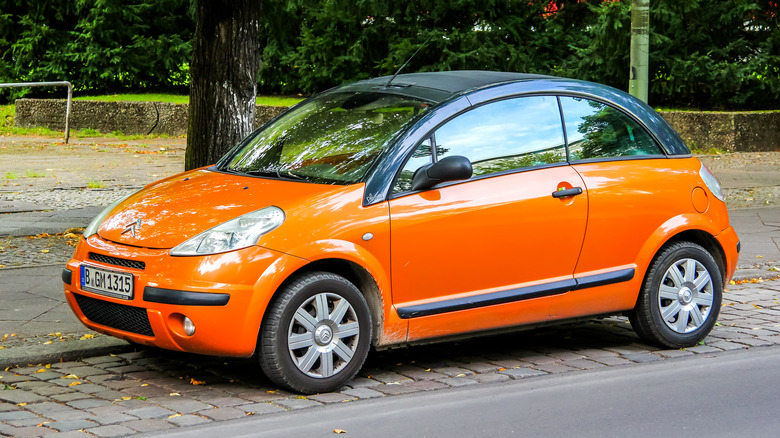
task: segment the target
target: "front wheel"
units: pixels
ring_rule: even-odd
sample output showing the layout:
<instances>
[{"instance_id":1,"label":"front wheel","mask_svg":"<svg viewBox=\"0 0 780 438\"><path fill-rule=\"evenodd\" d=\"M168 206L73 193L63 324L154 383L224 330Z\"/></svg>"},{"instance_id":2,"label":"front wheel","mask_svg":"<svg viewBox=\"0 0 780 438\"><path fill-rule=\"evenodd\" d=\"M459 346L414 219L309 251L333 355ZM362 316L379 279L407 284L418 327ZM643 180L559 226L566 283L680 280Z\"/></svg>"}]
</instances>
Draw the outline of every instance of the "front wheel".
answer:
<instances>
[{"instance_id":1,"label":"front wheel","mask_svg":"<svg viewBox=\"0 0 780 438\"><path fill-rule=\"evenodd\" d=\"M335 390L352 378L361 368L367 356L371 340L371 316L366 300L355 286L343 277L325 272L315 272L302 275L283 289L268 308L259 339L259 360L264 373L275 383L298 392L309 393L327 392Z\"/></svg>"},{"instance_id":2,"label":"front wheel","mask_svg":"<svg viewBox=\"0 0 780 438\"><path fill-rule=\"evenodd\" d=\"M707 336L715 324L721 304L722 290L722 277L717 264L710 253L700 246L691 242L675 242L664 247L654 259L646 276L636 307L629 315L632 326L639 336L649 343L668 348L681 348L695 345Z\"/></svg>"}]
</instances>

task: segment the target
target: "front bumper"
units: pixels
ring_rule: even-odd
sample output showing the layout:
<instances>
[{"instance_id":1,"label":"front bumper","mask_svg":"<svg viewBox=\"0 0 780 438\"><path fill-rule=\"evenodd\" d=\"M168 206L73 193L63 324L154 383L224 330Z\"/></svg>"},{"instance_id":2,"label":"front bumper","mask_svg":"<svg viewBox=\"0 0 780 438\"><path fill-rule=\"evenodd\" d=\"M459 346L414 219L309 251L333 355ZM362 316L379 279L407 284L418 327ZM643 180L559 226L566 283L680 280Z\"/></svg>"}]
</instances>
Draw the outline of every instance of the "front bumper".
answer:
<instances>
[{"instance_id":1,"label":"front bumper","mask_svg":"<svg viewBox=\"0 0 780 438\"><path fill-rule=\"evenodd\" d=\"M287 267L292 269L306 262L301 259L257 246L221 254L192 257L171 257L167 250L140 248L121 245L104 240L95 235L81 240L72 259L67 263L63 276L67 302L81 322L93 330L133 342L173 350L204 354L247 357L253 354L262 317L270 299L282 280ZM131 273L134 278L134 295L129 299L116 298L81 289L80 268L82 264L110 270ZM184 332L185 316L195 324L195 331L190 337Z\"/></svg>"},{"instance_id":2,"label":"front bumper","mask_svg":"<svg viewBox=\"0 0 780 438\"><path fill-rule=\"evenodd\" d=\"M736 231L730 226L716 236L715 236L724 252L724 260L725 268L723 282L724 285L728 284L731 280L735 272L738 260L740 247L740 241Z\"/></svg>"}]
</instances>

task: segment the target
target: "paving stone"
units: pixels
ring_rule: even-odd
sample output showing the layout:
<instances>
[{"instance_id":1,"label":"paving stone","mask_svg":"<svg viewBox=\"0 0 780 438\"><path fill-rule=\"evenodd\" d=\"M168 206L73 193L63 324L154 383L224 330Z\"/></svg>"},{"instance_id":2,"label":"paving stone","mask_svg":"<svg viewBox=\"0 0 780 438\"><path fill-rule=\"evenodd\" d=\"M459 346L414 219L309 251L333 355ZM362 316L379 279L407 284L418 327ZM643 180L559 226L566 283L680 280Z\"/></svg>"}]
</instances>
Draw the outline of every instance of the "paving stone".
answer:
<instances>
[{"instance_id":1,"label":"paving stone","mask_svg":"<svg viewBox=\"0 0 780 438\"><path fill-rule=\"evenodd\" d=\"M57 430L66 432L71 431L82 429L88 429L94 427L99 427L99 424L85 419L67 419L65 420L60 420L46 424L46 426Z\"/></svg>"},{"instance_id":2,"label":"paving stone","mask_svg":"<svg viewBox=\"0 0 780 438\"><path fill-rule=\"evenodd\" d=\"M615 366L624 365L632 363L631 361L623 357L608 355L597 357L592 357L592 361L593 360L608 366Z\"/></svg>"},{"instance_id":3,"label":"paving stone","mask_svg":"<svg viewBox=\"0 0 780 438\"><path fill-rule=\"evenodd\" d=\"M104 369L96 367L85 365L82 362L81 366L74 367L65 369L69 374L73 374L78 376L81 378L86 378L97 375L104 375L109 373Z\"/></svg>"},{"instance_id":4,"label":"paving stone","mask_svg":"<svg viewBox=\"0 0 780 438\"><path fill-rule=\"evenodd\" d=\"M652 362L664 359L657 355L648 352L646 353L634 353L624 354L623 357L633 362L640 363Z\"/></svg>"},{"instance_id":5,"label":"paving stone","mask_svg":"<svg viewBox=\"0 0 780 438\"><path fill-rule=\"evenodd\" d=\"M587 370L606 367L605 365L599 362L593 360L581 358L582 359L575 359L565 360L561 362L561 364L570 367L583 370Z\"/></svg>"},{"instance_id":6,"label":"paving stone","mask_svg":"<svg viewBox=\"0 0 780 438\"><path fill-rule=\"evenodd\" d=\"M520 379L530 377L543 375L547 375L547 373L543 371L529 368L515 368L511 369L507 369L499 372L500 374L504 374L509 376L514 379Z\"/></svg>"},{"instance_id":7,"label":"paving stone","mask_svg":"<svg viewBox=\"0 0 780 438\"><path fill-rule=\"evenodd\" d=\"M238 397L193 397L207 404L222 408L223 407L231 407L235 406L250 403L246 400Z\"/></svg>"},{"instance_id":8,"label":"paving stone","mask_svg":"<svg viewBox=\"0 0 780 438\"><path fill-rule=\"evenodd\" d=\"M774 343L766 340L755 338L751 339L739 339L734 341L737 342L751 346L755 347L760 346L769 346L774 345Z\"/></svg>"},{"instance_id":9,"label":"paving stone","mask_svg":"<svg viewBox=\"0 0 780 438\"><path fill-rule=\"evenodd\" d=\"M203 415L216 421L222 421L235 419L239 418L243 418L247 416L247 412L240 409L235 408L231 407L218 407L220 408L208 409L198 412L199 415Z\"/></svg>"},{"instance_id":10,"label":"paving stone","mask_svg":"<svg viewBox=\"0 0 780 438\"><path fill-rule=\"evenodd\" d=\"M56 432L51 434L43 435L44 438L75 438L90 437L94 436L84 431L78 430L72 430L74 431L62 432Z\"/></svg>"},{"instance_id":11,"label":"paving stone","mask_svg":"<svg viewBox=\"0 0 780 438\"><path fill-rule=\"evenodd\" d=\"M30 376L42 381L50 380L56 378L60 378L64 375L58 372L50 371L40 373L36 373Z\"/></svg>"},{"instance_id":12,"label":"paving stone","mask_svg":"<svg viewBox=\"0 0 780 438\"><path fill-rule=\"evenodd\" d=\"M124 423L130 421L138 420L138 417L133 416L121 413L107 413L105 414L97 415L91 418L94 421L102 425L111 425L115 424Z\"/></svg>"},{"instance_id":13,"label":"paving stone","mask_svg":"<svg viewBox=\"0 0 780 438\"><path fill-rule=\"evenodd\" d=\"M147 399L147 402L153 403L181 414L192 413L202 410L211 408L212 406L208 404L195 400L188 399L180 397L172 397L168 396L167 398L159 398Z\"/></svg>"},{"instance_id":14,"label":"paving stone","mask_svg":"<svg viewBox=\"0 0 780 438\"><path fill-rule=\"evenodd\" d=\"M474 374L474 372L465 368L459 367L443 367L437 368L431 370L438 373L443 374L449 377L463 377Z\"/></svg>"},{"instance_id":15,"label":"paving stone","mask_svg":"<svg viewBox=\"0 0 780 438\"><path fill-rule=\"evenodd\" d=\"M452 387L459 387L472 385L477 383L477 381L470 378L464 377L452 377L443 379L439 380L439 382Z\"/></svg>"},{"instance_id":16,"label":"paving stone","mask_svg":"<svg viewBox=\"0 0 780 438\"><path fill-rule=\"evenodd\" d=\"M480 383L486 384L506 381L511 379L511 377L505 374L493 373L489 373L485 374L479 374L468 377Z\"/></svg>"},{"instance_id":17,"label":"paving stone","mask_svg":"<svg viewBox=\"0 0 780 438\"><path fill-rule=\"evenodd\" d=\"M209 423L213 421L210 419L195 415L188 414L169 418L167 421L181 427L186 426L190 426L200 424Z\"/></svg>"},{"instance_id":18,"label":"paving stone","mask_svg":"<svg viewBox=\"0 0 780 438\"><path fill-rule=\"evenodd\" d=\"M101 392L108 391L109 389L101 385L90 383L84 383L70 387L79 392L90 394Z\"/></svg>"},{"instance_id":19,"label":"paving stone","mask_svg":"<svg viewBox=\"0 0 780 438\"><path fill-rule=\"evenodd\" d=\"M382 393L366 387L357 387L359 388L354 388L342 391L345 394L357 397L360 399L365 399L383 397L384 395Z\"/></svg>"},{"instance_id":20,"label":"paving stone","mask_svg":"<svg viewBox=\"0 0 780 438\"><path fill-rule=\"evenodd\" d=\"M143 386L139 383L137 385L120 390L125 396L129 395L135 397L144 397L151 398L166 397L170 397L171 390L161 387L161 386L149 384L148 386Z\"/></svg>"},{"instance_id":21,"label":"paving stone","mask_svg":"<svg viewBox=\"0 0 780 438\"><path fill-rule=\"evenodd\" d=\"M534 367L540 370L546 372L550 374L555 374L564 373L577 370L577 368L558 363L546 363L544 364L538 364Z\"/></svg>"},{"instance_id":22,"label":"paving stone","mask_svg":"<svg viewBox=\"0 0 780 438\"><path fill-rule=\"evenodd\" d=\"M69 406L76 409L87 409L109 405L112 403L108 401L100 399L88 398L90 399L83 399L71 401L66 403Z\"/></svg>"},{"instance_id":23,"label":"paving stone","mask_svg":"<svg viewBox=\"0 0 780 438\"><path fill-rule=\"evenodd\" d=\"M380 372L378 373L373 373L370 378L377 381L385 384L396 383L405 383L413 381L409 378L394 372Z\"/></svg>"},{"instance_id":24,"label":"paving stone","mask_svg":"<svg viewBox=\"0 0 780 438\"><path fill-rule=\"evenodd\" d=\"M0 412L0 421L5 421L24 420L33 418L38 419L38 416L30 412L20 410L14 411Z\"/></svg>"},{"instance_id":25,"label":"paving stone","mask_svg":"<svg viewBox=\"0 0 780 438\"><path fill-rule=\"evenodd\" d=\"M394 371L399 374L409 378L416 381L419 380L433 380L443 378L448 376L434 371L430 369L425 369L420 367L414 366L405 366L403 367L397 367Z\"/></svg>"},{"instance_id":26,"label":"paving stone","mask_svg":"<svg viewBox=\"0 0 780 438\"><path fill-rule=\"evenodd\" d=\"M56 420L73 419L78 419L90 417L90 413L74 409L68 406L51 402L46 402L42 403L26 404L26 409L42 416Z\"/></svg>"},{"instance_id":27,"label":"paving stone","mask_svg":"<svg viewBox=\"0 0 780 438\"><path fill-rule=\"evenodd\" d=\"M0 383L11 384L22 382L30 380L29 376L15 374L13 373L3 373L0 379Z\"/></svg>"},{"instance_id":28,"label":"paving stone","mask_svg":"<svg viewBox=\"0 0 780 438\"><path fill-rule=\"evenodd\" d=\"M57 432L56 430L44 426L40 427L33 426L27 427L14 428L9 435L17 438L34 437L40 437L49 434Z\"/></svg>"},{"instance_id":29,"label":"paving stone","mask_svg":"<svg viewBox=\"0 0 780 438\"><path fill-rule=\"evenodd\" d=\"M93 398L88 394L82 393L70 390L71 392L60 394L56 394L49 397L53 400L65 403L76 400L83 399L88 399Z\"/></svg>"},{"instance_id":30,"label":"paving stone","mask_svg":"<svg viewBox=\"0 0 780 438\"><path fill-rule=\"evenodd\" d=\"M514 359L506 359L502 360L498 359L496 360L492 360L489 362L496 365L500 368L509 369L531 367L529 366L533 365L528 362L518 360Z\"/></svg>"},{"instance_id":31,"label":"paving stone","mask_svg":"<svg viewBox=\"0 0 780 438\"><path fill-rule=\"evenodd\" d=\"M464 365L463 367L477 374L489 373L493 373L497 371L501 367L495 364L486 362L472 362Z\"/></svg>"},{"instance_id":32,"label":"paving stone","mask_svg":"<svg viewBox=\"0 0 780 438\"><path fill-rule=\"evenodd\" d=\"M176 427L176 426L164 420L160 419L144 419L140 420L132 421L121 424L124 426L139 432L153 432L165 430L170 429Z\"/></svg>"},{"instance_id":33,"label":"paving stone","mask_svg":"<svg viewBox=\"0 0 780 438\"><path fill-rule=\"evenodd\" d=\"M378 386L382 384L382 383L376 380L363 377L356 377L347 383L351 388L368 388Z\"/></svg>"},{"instance_id":34,"label":"paving stone","mask_svg":"<svg viewBox=\"0 0 780 438\"><path fill-rule=\"evenodd\" d=\"M114 356L107 355L105 356L97 356L83 359L80 361L89 364L100 364L112 362L118 362L122 360Z\"/></svg>"},{"instance_id":35,"label":"paving stone","mask_svg":"<svg viewBox=\"0 0 780 438\"><path fill-rule=\"evenodd\" d=\"M89 433L99 437L106 437L106 438L123 436L128 435L135 434L137 430L121 425L111 425L107 426L103 426L89 429Z\"/></svg>"},{"instance_id":36,"label":"paving stone","mask_svg":"<svg viewBox=\"0 0 780 438\"><path fill-rule=\"evenodd\" d=\"M272 401L283 399L290 396L291 394L281 391L275 391L271 392L259 390L255 392L245 392L238 394L238 397L252 402L259 403L267 402Z\"/></svg>"},{"instance_id":37,"label":"paving stone","mask_svg":"<svg viewBox=\"0 0 780 438\"><path fill-rule=\"evenodd\" d=\"M356 400L356 397L344 394L345 393L324 393L308 396L309 399L317 402L326 404L347 402L348 401Z\"/></svg>"},{"instance_id":38,"label":"paving stone","mask_svg":"<svg viewBox=\"0 0 780 438\"><path fill-rule=\"evenodd\" d=\"M109 401L121 400L123 397L127 396L126 394L118 391L112 390L108 390L106 391L102 391L91 394L92 397L98 398Z\"/></svg>"},{"instance_id":39,"label":"paving stone","mask_svg":"<svg viewBox=\"0 0 780 438\"><path fill-rule=\"evenodd\" d=\"M697 345L695 346L686 348L686 351L690 351L699 354L715 353L723 350L710 346L706 345Z\"/></svg>"},{"instance_id":40,"label":"paving stone","mask_svg":"<svg viewBox=\"0 0 780 438\"><path fill-rule=\"evenodd\" d=\"M32 391L42 396L48 397L50 396L75 392L74 390L68 387L64 387L57 385L52 384L42 387L38 387Z\"/></svg>"},{"instance_id":41,"label":"paving stone","mask_svg":"<svg viewBox=\"0 0 780 438\"><path fill-rule=\"evenodd\" d=\"M720 349L726 351L744 349L748 348L746 345L738 343L727 341L716 341L718 342L713 342L709 344L711 347Z\"/></svg>"},{"instance_id":42,"label":"paving stone","mask_svg":"<svg viewBox=\"0 0 780 438\"><path fill-rule=\"evenodd\" d=\"M303 397L299 398L285 399L274 401L273 403L289 410L294 410L301 409L318 406L320 406L323 404L316 401L306 398Z\"/></svg>"},{"instance_id":43,"label":"paving stone","mask_svg":"<svg viewBox=\"0 0 780 438\"><path fill-rule=\"evenodd\" d=\"M252 403L254 404L242 405L237 408L249 413L252 413L260 415L266 414L286 411L286 409L280 406L276 406L269 403Z\"/></svg>"},{"instance_id":44,"label":"paving stone","mask_svg":"<svg viewBox=\"0 0 780 438\"><path fill-rule=\"evenodd\" d=\"M22 403L32 403L44 401L46 400L46 397L41 396L32 392L21 389L15 389L13 390L0 390L0 401L3 401L15 404Z\"/></svg>"},{"instance_id":45,"label":"paving stone","mask_svg":"<svg viewBox=\"0 0 780 438\"><path fill-rule=\"evenodd\" d=\"M449 386L439 381L429 380L420 380L405 385L417 391L428 391L440 389L449 387ZM472 379L477 376L471 376Z\"/></svg>"},{"instance_id":46,"label":"paving stone","mask_svg":"<svg viewBox=\"0 0 780 438\"><path fill-rule=\"evenodd\" d=\"M675 358L689 356L693 355L694 353L686 350L676 349L666 350L654 351L653 354L658 355L664 358Z\"/></svg>"},{"instance_id":47,"label":"paving stone","mask_svg":"<svg viewBox=\"0 0 780 438\"><path fill-rule=\"evenodd\" d=\"M15 427L21 427L36 426L39 424L48 423L53 421L46 418L41 417L37 416L33 418L14 420L10 420L6 421L6 423Z\"/></svg>"},{"instance_id":48,"label":"paving stone","mask_svg":"<svg viewBox=\"0 0 780 438\"><path fill-rule=\"evenodd\" d=\"M151 406L142 408L129 410L125 413L143 419L153 419L166 418L171 415L176 414L176 412L163 408L155 406Z\"/></svg>"},{"instance_id":49,"label":"paving stone","mask_svg":"<svg viewBox=\"0 0 780 438\"><path fill-rule=\"evenodd\" d=\"M148 370L145 367L133 364L128 365L122 365L111 367L105 367L106 370L112 373L122 374L126 373L130 373L140 371L144 371Z\"/></svg>"},{"instance_id":50,"label":"paving stone","mask_svg":"<svg viewBox=\"0 0 780 438\"><path fill-rule=\"evenodd\" d=\"M553 363L557 361L557 359L553 357L543 354L530 354L528 355L521 356L521 359L527 363L530 363L536 365Z\"/></svg>"}]
</instances>

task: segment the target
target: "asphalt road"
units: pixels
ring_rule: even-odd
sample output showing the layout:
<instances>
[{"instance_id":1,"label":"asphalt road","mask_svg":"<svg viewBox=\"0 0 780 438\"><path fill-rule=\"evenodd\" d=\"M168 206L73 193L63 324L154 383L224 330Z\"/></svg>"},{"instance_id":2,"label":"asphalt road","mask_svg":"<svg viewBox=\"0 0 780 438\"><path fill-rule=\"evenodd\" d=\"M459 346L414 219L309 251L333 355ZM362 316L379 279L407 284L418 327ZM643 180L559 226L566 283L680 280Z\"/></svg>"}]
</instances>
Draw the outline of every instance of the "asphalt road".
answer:
<instances>
[{"instance_id":1,"label":"asphalt road","mask_svg":"<svg viewBox=\"0 0 780 438\"><path fill-rule=\"evenodd\" d=\"M770 347L688 360L666 361L624 367L456 389L336 405L202 426L179 429L172 433L151 436L182 437L204 436L257 437L334 437L337 429L346 431L345 437L449 437L470 436L501 437L508 436L649 437L690 435L713 437L737 436L776 437L780 428L780 366L780 347Z\"/></svg>"}]
</instances>

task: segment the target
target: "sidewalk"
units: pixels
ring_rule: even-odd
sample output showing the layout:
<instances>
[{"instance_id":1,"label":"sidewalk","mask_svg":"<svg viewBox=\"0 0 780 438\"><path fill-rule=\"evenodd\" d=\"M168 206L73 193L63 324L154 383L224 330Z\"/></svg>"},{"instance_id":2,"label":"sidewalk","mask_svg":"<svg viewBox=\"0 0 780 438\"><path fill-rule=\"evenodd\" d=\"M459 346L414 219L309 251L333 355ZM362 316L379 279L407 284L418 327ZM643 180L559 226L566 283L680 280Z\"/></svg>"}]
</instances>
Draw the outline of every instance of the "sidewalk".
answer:
<instances>
[{"instance_id":1,"label":"sidewalk","mask_svg":"<svg viewBox=\"0 0 780 438\"><path fill-rule=\"evenodd\" d=\"M0 337L9 334L0 343L0 367L18 364L48 362L130 349L126 342L90 331L77 320L65 302L60 278L62 266L74 249L68 245L67 236L50 237L72 228L83 227L111 201L154 180L176 173L183 168L183 139L165 139L166 151L179 153L160 156L151 161L146 156L122 155L118 160L120 169L101 174L103 179L112 179L110 187L98 190L87 189L79 178L79 166L95 168L102 157L89 154L93 143L88 141L76 146L75 157L69 158L69 173L58 172L59 176L43 180L31 179L10 187L0 187L0 250L6 245L6 254L13 251L13 262L8 263L0 252L0 296L5 304L0 310ZM735 280L777 277L780 273L769 269L780 265L780 207L776 203L770 207L741 209L730 212L731 221L743 244ZM727 190L750 190L760 184L770 196L780 187L780 169L776 166L754 166L749 159L736 163L732 157L708 157L704 160L719 177ZM154 172L138 170L160 161L165 165L156 165ZM755 205L754 198L740 194L748 205ZM139 147L120 144L134 151ZM44 161L41 168L53 165ZM26 236L43 236L37 239L30 239Z\"/></svg>"}]
</instances>

